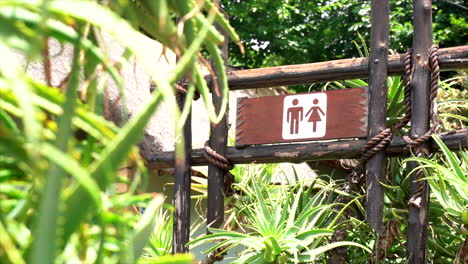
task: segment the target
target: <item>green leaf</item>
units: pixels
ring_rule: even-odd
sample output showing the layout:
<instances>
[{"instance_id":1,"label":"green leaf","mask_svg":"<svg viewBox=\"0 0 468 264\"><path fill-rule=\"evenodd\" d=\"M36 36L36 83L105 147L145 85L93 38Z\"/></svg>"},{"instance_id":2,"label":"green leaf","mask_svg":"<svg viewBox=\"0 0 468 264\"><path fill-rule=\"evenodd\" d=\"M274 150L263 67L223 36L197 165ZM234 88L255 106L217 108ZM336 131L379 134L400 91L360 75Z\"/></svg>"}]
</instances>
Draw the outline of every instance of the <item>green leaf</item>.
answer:
<instances>
[{"instance_id":1,"label":"green leaf","mask_svg":"<svg viewBox=\"0 0 468 264\"><path fill-rule=\"evenodd\" d=\"M149 239L153 231L155 224L155 218L159 208L163 205L164 199L162 195L158 195L152 200L146 209L145 212L139 222L135 225L135 230L128 242L128 246L129 246L127 251L132 251L128 255L127 263L136 263L139 258L143 252L143 250Z\"/></svg>"},{"instance_id":2,"label":"green leaf","mask_svg":"<svg viewBox=\"0 0 468 264\"><path fill-rule=\"evenodd\" d=\"M0 109L0 120L1 122L4 126L15 134L18 135L20 135L20 131L15 123L11 117L2 109Z\"/></svg>"},{"instance_id":3,"label":"green leaf","mask_svg":"<svg viewBox=\"0 0 468 264\"><path fill-rule=\"evenodd\" d=\"M276 256L280 254L281 254L281 247L279 243L278 242L275 237L271 236L270 236L263 242L270 247L271 247L271 252L274 257L275 260L276 258Z\"/></svg>"},{"instance_id":4,"label":"green leaf","mask_svg":"<svg viewBox=\"0 0 468 264\"><path fill-rule=\"evenodd\" d=\"M141 112L129 121L122 129L116 137L102 152L101 157L90 166L90 174L97 182L101 189L105 189L109 185L110 181L107 176L115 172L122 162L127 156L131 148L138 142L147 123L158 106L162 96L160 92L155 91L150 101ZM87 213L90 208L89 203L90 198L85 190L79 188L69 196L66 202L67 203L65 215L74 215L75 217L65 223L64 233L65 242L74 230L78 227L79 223L78 219L82 219Z\"/></svg>"},{"instance_id":5,"label":"green leaf","mask_svg":"<svg viewBox=\"0 0 468 264\"><path fill-rule=\"evenodd\" d=\"M438 135L432 135L433 138L444 154L444 155L446 159L449 163L450 167L455 173L455 174L458 178L460 180L463 182L468 183L466 174L465 173L462 169L459 164L459 160L453 155L452 151L448 149L448 148L443 142Z\"/></svg>"},{"instance_id":6,"label":"green leaf","mask_svg":"<svg viewBox=\"0 0 468 264\"><path fill-rule=\"evenodd\" d=\"M99 210L102 209L101 192L99 187L89 174L77 161L55 147L49 144L45 143L41 146L40 150L43 155L58 166L71 175L77 180L94 200L94 204Z\"/></svg>"},{"instance_id":7,"label":"green leaf","mask_svg":"<svg viewBox=\"0 0 468 264\"><path fill-rule=\"evenodd\" d=\"M65 174L62 168L55 164L49 167L45 184L40 202L36 225L33 234L35 238L32 245L30 259L30 263L52 263L56 255L56 248L58 225L60 196L62 185L62 179ZM70 79L66 93L66 100L63 109L63 114L59 117L57 135L55 144L58 150L65 152L67 151L68 143L72 130L72 119L75 113L76 99L75 93L79 85L80 65L79 55L81 50L78 42L74 49L73 62Z\"/></svg>"},{"instance_id":8,"label":"green leaf","mask_svg":"<svg viewBox=\"0 0 468 264\"><path fill-rule=\"evenodd\" d=\"M332 249L339 247L346 246L353 246L358 247L364 249L367 253L371 253L372 251L368 248L358 243L352 242L335 242L327 245L310 250L305 254L299 256L299 261L302 262L307 262L314 261L317 256Z\"/></svg>"},{"instance_id":9,"label":"green leaf","mask_svg":"<svg viewBox=\"0 0 468 264\"><path fill-rule=\"evenodd\" d=\"M2 250L11 263L20 264L24 264L26 263L22 257L21 253L18 249L5 228L2 222L0 220L0 245L3 250Z\"/></svg>"},{"instance_id":10,"label":"green leaf","mask_svg":"<svg viewBox=\"0 0 468 264\"><path fill-rule=\"evenodd\" d=\"M192 254L178 254L174 255L171 255L158 257L154 258L140 259L137 264L192 264L193 262L193 258L194 258Z\"/></svg>"},{"instance_id":11,"label":"green leaf","mask_svg":"<svg viewBox=\"0 0 468 264\"><path fill-rule=\"evenodd\" d=\"M333 235L333 230L327 229L314 229L316 230L311 230L298 234L297 233L296 239L301 240L305 240L316 237L321 236Z\"/></svg>"}]
</instances>

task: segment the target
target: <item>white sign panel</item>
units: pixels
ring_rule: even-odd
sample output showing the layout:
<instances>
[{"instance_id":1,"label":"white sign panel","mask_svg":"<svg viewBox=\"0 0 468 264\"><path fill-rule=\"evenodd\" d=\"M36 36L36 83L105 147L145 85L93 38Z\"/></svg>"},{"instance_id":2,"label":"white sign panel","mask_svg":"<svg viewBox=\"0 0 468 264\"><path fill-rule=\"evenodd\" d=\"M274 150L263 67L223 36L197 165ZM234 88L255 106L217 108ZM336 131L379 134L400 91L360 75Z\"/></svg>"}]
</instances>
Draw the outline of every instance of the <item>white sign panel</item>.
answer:
<instances>
[{"instance_id":1,"label":"white sign panel","mask_svg":"<svg viewBox=\"0 0 468 264\"><path fill-rule=\"evenodd\" d=\"M327 98L327 94L323 93L315 93L311 94L291 95L285 97L283 103L282 139L300 139L324 137L326 133Z\"/></svg>"}]
</instances>

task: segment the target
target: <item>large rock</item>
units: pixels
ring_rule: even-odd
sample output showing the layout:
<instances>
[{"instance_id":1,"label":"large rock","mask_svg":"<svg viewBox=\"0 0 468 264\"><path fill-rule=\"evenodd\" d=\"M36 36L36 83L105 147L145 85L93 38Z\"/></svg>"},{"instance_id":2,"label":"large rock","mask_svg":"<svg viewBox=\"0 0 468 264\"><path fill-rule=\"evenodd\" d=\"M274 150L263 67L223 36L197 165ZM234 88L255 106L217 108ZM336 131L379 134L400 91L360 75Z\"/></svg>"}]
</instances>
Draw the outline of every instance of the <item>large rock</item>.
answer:
<instances>
[{"instance_id":1,"label":"large rock","mask_svg":"<svg viewBox=\"0 0 468 264\"><path fill-rule=\"evenodd\" d=\"M125 103L122 98L119 90L113 81L109 81L107 88L107 117L118 124L124 119L134 117L150 99L150 88L151 78L133 58L120 70L125 88ZM141 152L144 157L148 158L160 151L170 151L174 149L174 123L173 115L167 104L163 102L158 109L145 130L143 139L140 145ZM66 78L70 70L73 53L71 45L61 45L58 41L51 39L49 43L49 53L51 54L52 74L51 84L56 87ZM201 148L209 136L209 130L210 126L203 100L193 101L192 114L192 120L193 148ZM141 34L138 41L152 47L147 55L158 63L158 71L161 76L169 74L175 67L175 54L166 49L165 56L161 56L163 49L161 44ZM229 122L230 126L229 135L234 135L236 111L236 99L242 97L256 97L284 93L285 89L280 87L269 89L254 89L238 91L231 91L229 97ZM112 61L117 61L121 58L125 47L107 35L103 35L102 39L108 55ZM290 164L286 163L281 165L281 169L293 178L293 167L301 178L313 178L317 176L306 163L298 164ZM17 54L27 68L27 73L37 80L45 82L43 62L38 61L26 64L23 56ZM273 181L285 181L284 176L279 176ZM206 168L196 168L202 171L206 173ZM123 116L124 112L128 116Z\"/></svg>"}]
</instances>

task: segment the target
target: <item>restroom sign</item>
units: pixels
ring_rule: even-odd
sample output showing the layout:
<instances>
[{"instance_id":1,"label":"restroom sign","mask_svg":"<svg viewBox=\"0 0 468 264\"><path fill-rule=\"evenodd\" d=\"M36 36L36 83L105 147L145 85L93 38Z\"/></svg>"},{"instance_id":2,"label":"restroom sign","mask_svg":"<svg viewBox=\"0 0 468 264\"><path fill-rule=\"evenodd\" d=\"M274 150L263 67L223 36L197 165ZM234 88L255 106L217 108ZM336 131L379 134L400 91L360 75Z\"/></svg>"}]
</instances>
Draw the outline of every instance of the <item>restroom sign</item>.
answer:
<instances>
[{"instance_id":1,"label":"restroom sign","mask_svg":"<svg viewBox=\"0 0 468 264\"><path fill-rule=\"evenodd\" d=\"M236 133L236 146L277 143L346 138L364 138L367 134L367 87L346 89L288 95L262 97L256 98L238 98Z\"/></svg>"},{"instance_id":2,"label":"restroom sign","mask_svg":"<svg viewBox=\"0 0 468 264\"><path fill-rule=\"evenodd\" d=\"M327 93L312 93L308 94L293 95L284 97L283 104L282 136L284 140L293 139L301 139L320 138L326 136L326 125L327 117L326 119L327 105Z\"/></svg>"}]
</instances>

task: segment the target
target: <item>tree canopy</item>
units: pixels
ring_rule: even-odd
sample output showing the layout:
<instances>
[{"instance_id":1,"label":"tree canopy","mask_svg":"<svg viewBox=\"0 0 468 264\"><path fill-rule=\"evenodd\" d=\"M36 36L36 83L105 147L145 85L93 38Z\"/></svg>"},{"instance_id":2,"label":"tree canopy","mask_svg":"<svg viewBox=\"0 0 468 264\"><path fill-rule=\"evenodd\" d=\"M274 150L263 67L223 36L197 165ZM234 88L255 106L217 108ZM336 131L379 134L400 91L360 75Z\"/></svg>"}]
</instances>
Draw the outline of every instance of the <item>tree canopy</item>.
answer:
<instances>
[{"instance_id":1,"label":"tree canopy","mask_svg":"<svg viewBox=\"0 0 468 264\"><path fill-rule=\"evenodd\" d=\"M370 0L328 0L306 1L295 0L275 1L262 0L242 1L238 0L232 1L222 0L223 9L230 15L230 22L239 34L244 43L247 52L243 55L235 45L230 46L230 59L232 65L250 68L289 64L304 63L359 56L358 51L353 43L361 33L365 40L370 41ZM433 4L433 25L435 42L442 47L468 44L468 11L457 5L462 4L463 0L436 0ZM412 1L391 1L391 25L390 48L401 53L412 45Z\"/></svg>"}]
</instances>

